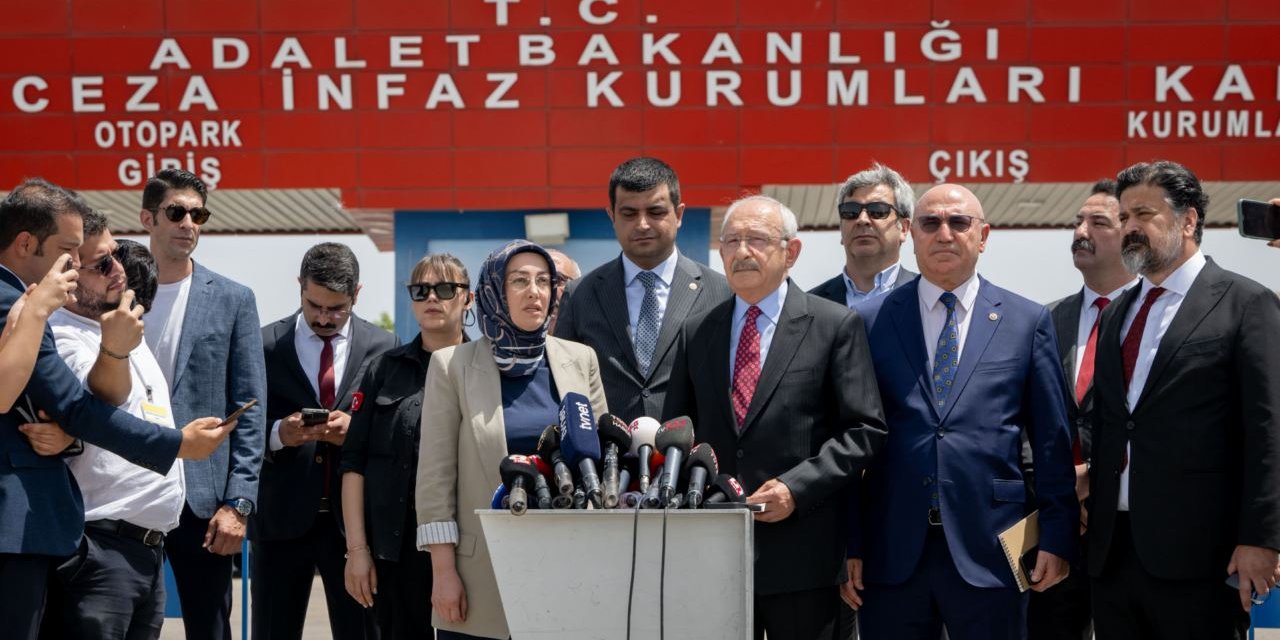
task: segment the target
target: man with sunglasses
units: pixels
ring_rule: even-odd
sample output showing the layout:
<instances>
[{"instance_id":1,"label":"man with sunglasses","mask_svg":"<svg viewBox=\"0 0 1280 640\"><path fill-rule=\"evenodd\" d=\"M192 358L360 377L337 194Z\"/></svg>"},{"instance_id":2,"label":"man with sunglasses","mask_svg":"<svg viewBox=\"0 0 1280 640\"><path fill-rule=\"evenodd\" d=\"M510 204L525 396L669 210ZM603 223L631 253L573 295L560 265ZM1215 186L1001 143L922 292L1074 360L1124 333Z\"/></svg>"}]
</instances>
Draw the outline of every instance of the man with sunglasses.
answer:
<instances>
[{"instance_id":1,"label":"man with sunglasses","mask_svg":"<svg viewBox=\"0 0 1280 640\"><path fill-rule=\"evenodd\" d=\"M1031 589L1041 592L1063 579L1076 548L1079 521L1064 393L1066 387L1049 310L980 278L976 269L990 230L977 197L960 185L942 184L927 191L918 202L911 232L921 278L857 307L865 321L889 435L882 452L869 469L853 499L846 600L859 609L862 638L936 640L944 624L951 640L1025 638L1027 595L1020 590L996 536L1035 510L1039 511L1039 545L1030 575ZM1024 435L1029 441L1035 467L1034 493L1025 483L1020 457Z\"/></svg>"},{"instance_id":2,"label":"man with sunglasses","mask_svg":"<svg viewBox=\"0 0 1280 640\"><path fill-rule=\"evenodd\" d=\"M206 186L195 174L179 169L164 169L148 180L143 192L140 221L149 234L159 282L152 305L144 317L145 338L166 377L175 421L181 423L199 415L228 415L249 400L265 398L266 384L256 303L252 290L211 271L192 259L203 226L210 218ZM229 439L208 460L185 464L186 502L179 526L169 535L164 548L175 574L187 639L226 640L230 639L232 556L241 550L248 516L256 507L259 474L265 441L262 404L247 410Z\"/></svg>"},{"instance_id":3,"label":"man with sunglasses","mask_svg":"<svg viewBox=\"0 0 1280 640\"><path fill-rule=\"evenodd\" d=\"M910 185L897 171L876 162L869 168L850 176L840 188L837 198L837 210L840 220L841 242L845 249L846 265L841 273L813 289L811 293L851 308L857 303L885 293L915 278L917 274L900 265L900 251L910 231L912 211L915 199Z\"/></svg>"},{"instance_id":4,"label":"man with sunglasses","mask_svg":"<svg viewBox=\"0 0 1280 640\"><path fill-rule=\"evenodd\" d=\"M300 310L261 329L268 378L267 409L269 451L263 464L258 506L251 528L252 552L253 637L258 638L297 638L302 634L313 578L318 570L324 586L332 637L340 639L364 638L365 616L359 604L345 592L345 554L367 550L348 549L341 523L341 455L352 413L360 405L354 392L373 358L399 344L395 336L353 314L360 290L358 261L349 246L330 242L315 245L304 254L299 274ZM320 417L312 421L303 417L305 412Z\"/></svg>"}]
</instances>

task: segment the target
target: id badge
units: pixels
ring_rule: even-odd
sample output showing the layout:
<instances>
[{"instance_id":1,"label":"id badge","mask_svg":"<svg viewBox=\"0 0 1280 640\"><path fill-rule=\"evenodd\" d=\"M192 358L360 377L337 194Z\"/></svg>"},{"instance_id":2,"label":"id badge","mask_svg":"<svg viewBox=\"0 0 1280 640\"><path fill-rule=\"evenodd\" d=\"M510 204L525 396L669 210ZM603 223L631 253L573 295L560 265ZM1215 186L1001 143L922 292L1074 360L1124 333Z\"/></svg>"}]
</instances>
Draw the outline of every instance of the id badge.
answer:
<instances>
[{"instance_id":1,"label":"id badge","mask_svg":"<svg viewBox=\"0 0 1280 640\"><path fill-rule=\"evenodd\" d=\"M144 402L142 405L142 416L146 421L165 426L170 426L170 416L167 407Z\"/></svg>"}]
</instances>

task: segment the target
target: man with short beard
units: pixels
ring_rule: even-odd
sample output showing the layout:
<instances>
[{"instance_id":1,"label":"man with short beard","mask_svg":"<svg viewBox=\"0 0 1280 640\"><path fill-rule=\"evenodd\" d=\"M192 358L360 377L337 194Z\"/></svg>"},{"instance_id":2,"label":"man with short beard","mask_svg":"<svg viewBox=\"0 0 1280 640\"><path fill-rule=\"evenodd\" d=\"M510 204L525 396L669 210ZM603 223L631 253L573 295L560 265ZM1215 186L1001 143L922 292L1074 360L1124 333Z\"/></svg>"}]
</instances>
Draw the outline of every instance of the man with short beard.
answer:
<instances>
[{"instance_id":1,"label":"man with short beard","mask_svg":"<svg viewBox=\"0 0 1280 640\"><path fill-rule=\"evenodd\" d=\"M49 607L41 633L52 637L158 639L164 615L163 545L165 534L177 526L186 499L182 464L175 464L162 476L91 444L85 444L82 453L65 459L83 495L86 523L80 550L57 567L51 582ZM52 314L49 321L59 353L82 384L101 400L163 429L175 428L170 408L168 389L158 363L143 339L142 307L133 307L134 293L126 288L125 270L112 255L116 245L100 212L84 214L84 242L78 251L81 265L77 300Z\"/></svg>"},{"instance_id":2,"label":"man with short beard","mask_svg":"<svg viewBox=\"0 0 1280 640\"><path fill-rule=\"evenodd\" d=\"M1088 565L1097 638L1168 639L1245 638L1248 630L1251 591L1264 596L1280 577L1280 379L1280 299L1262 285L1219 267L1200 250L1208 199L1195 175L1174 161L1133 164L1117 178L1125 265L1143 279L1104 311L1099 331L1094 397ZM1238 573L1239 590L1225 588L1223 579Z\"/></svg>"}]
</instances>

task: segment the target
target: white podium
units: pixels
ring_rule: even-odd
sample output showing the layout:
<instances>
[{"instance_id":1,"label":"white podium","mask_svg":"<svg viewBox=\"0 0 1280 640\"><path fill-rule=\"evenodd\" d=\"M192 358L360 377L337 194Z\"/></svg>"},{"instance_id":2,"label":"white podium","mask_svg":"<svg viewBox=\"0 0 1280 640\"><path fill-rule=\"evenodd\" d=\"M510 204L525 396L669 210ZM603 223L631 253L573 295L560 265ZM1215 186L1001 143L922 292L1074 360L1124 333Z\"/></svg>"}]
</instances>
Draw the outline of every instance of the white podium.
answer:
<instances>
[{"instance_id":1,"label":"white podium","mask_svg":"<svg viewBox=\"0 0 1280 640\"><path fill-rule=\"evenodd\" d=\"M532 510L518 517L504 510L476 510L480 516L513 640L621 640L627 638L627 608L631 570L634 510ZM664 635L668 639L749 640L752 635L753 568L753 520L746 509L674 510L667 512ZM659 604L663 513L659 510L641 510L635 536L636 561L630 637L635 640L659 639Z\"/></svg>"}]
</instances>

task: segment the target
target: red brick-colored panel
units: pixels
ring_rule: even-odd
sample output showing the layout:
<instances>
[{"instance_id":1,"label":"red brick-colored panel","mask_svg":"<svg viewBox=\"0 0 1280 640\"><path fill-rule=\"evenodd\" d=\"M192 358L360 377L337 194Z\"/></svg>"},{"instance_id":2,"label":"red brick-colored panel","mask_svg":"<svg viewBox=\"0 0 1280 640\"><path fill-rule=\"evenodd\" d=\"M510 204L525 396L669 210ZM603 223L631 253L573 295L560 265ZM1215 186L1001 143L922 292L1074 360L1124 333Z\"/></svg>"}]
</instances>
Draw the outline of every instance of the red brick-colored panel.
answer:
<instances>
[{"instance_id":1,"label":"red brick-colored panel","mask_svg":"<svg viewBox=\"0 0 1280 640\"><path fill-rule=\"evenodd\" d=\"M1125 60L1125 29L1121 27L1072 28L1060 27L1037 27L1030 30L1030 56L1033 63L1059 62L1063 63L1080 64L1092 62L1121 62Z\"/></svg>"},{"instance_id":2,"label":"red brick-colored panel","mask_svg":"<svg viewBox=\"0 0 1280 640\"><path fill-rule=\"evenodd\" d=\"M357 114L350 112L312 112L294 113L268 112L262 115L262 148L271 150L288 149L322 149L339 150L354 149L358 147L357 125L358 119Z\"/></svg>"},{"instance_id":3,"label":"red brick-colored panel","mask_svg":"<svg viewBox=\"0 0 1280 640\"><path fill-rule=\"evenodd\" d=\"M1057 104L1035 106L1030 110L1031 116L1030 139L1038 143L1054 141L1069 142L1089 142L1100 141L1122 143L1126 138L1127 110L1121 106L1100 106L1078 105L1064 106Z\"/></svg>"},{"instance_id":4,"label":"red brick-colored panel","mask_svg":"<svg viewBox=\"0 0 1280 640\"><path fill-rule=\"evenodd\" d=\"M352 95L355 108L359 110L402 111L419 111L423 110L448 111L457 109L454 98L460 101L464 108L481 108L492 88L465 85L460 75L432 70L414 71L395 70L371 74L356 74L353 79ZM316 108L317 103L317 74L295 74L295 98L298 109ZM278 78L270 73L264 82L268 105L278 90ZM437 86L441 89L436 103L428 110L428 101ZM333 81L338 84L336 76Z\"/></svg>"},{"instance_id":5,"label":"red brick-colored panel","mask_svg":"<svg viewBox=\"0 0 1280 640\"><path fill-rule=\"evenodd\" d=\"M259 27L258 13L260 4L255 0L219 0L215 7L205 3L188 0L166 0L164 12L165 28L170 33L206 33L221 36L230 36L235 32L257 31ZM256 42L251 42L251 47L256 47Z\"/></svg>"},{"instance_id":6,"label":"red brick-colored panel","mask_svg":"<svg viewBox=\"0 0 1280 640\"><path fill-rule=\"evenodd\" d=\"M1122 22L1126 16L1124 3L1113 0L1038 0L1031 4L1033 21L1037 23L1053 22L1076 23L1091 25L1101 22Z\"/></svg>"},{"instance_id":7,"label":"red brick-colored panel","mask_svg":"<svg viewBox=\"0 0 1280 640\"><path fill-rule=\"evenodd\" d=\"M826 66L829 54L829 33L834 27L824 29L810 28L791 28L739 30L733 33L734 42L747 65L770 65L768 57L769 51L774 51L777 67L782 68L792 64ZM881 61L880 44L882 30L852 31L840 29L843 38L841 49L843 53L862 55L863 63L872 63ZM794 40L798 40L800 63L794 63L788 59ZM695 62L700 60L705 53L705 48L696 54Z\"/></svg>"},{"instance_id":8,"label":"red brick-colored panel","mask_svg":"<svg viewBox=\"0 0 1280 640\"><path fill-rule=\"evenodd\" d=\"M262 28L268 31L281 31L296 33L314 30L333 29L351 29L354 25L354 17L353 8L356 3L346 0L272 0L260 4Z\"/></svg>"},{"instance_id":9,"label":"red brick-colored panel","mask_svg":"<svg viewBox=\"0 0 1280 640\"><path fill-rule=\"evenodd\" d=\"M541 2L506 2L507 24L504 28L498 24L499 4L477 0L449 0L447 4L449 12L449 28L454 33L479 32L487 30L525 28L536 27L543 11ZM440 0L433 0L433 4L446 5Z\"/></svg>"},{"instance_id":10,"label":"red brick-colored panel","mask_svg":"<svg viewBox=\"0 0 1280 640\"><path fill-rule=\"evenodd\" d=\"M455 209L454 191L450 189L365 189L353 189L350 196L347 192L343 193L344 204L348 207L380 209L443 210Z\"/></svg>"},{"instance_id":11,"label":"red brick-colored panel","mask_svg":"<svg viewBox=\"0 0 1280 640\"><path fill-rule=\"evenodd\" d=\"M1037 87L1048 104L1066 104L1070 98L1070 66L1080 66L1079 77L1078 97L1080 104L1121 102L1127 98L1125 93L1127 73L1122 64L1090 65L1042 64L1036 66L1044 73L1044 81ZM1019 91L1021 103L1032 103L1024 91ZM1002 94L1007 91L1007 84L1000 89Z\"/></svg>"},{"instance_id":12,"label":"red brick-colored panel","mask_svg":"<svg viewBox=\"0 0 1280 640\"><path fill-rule=\"evenodd\" d=\"M76 129L67 126L67 117L62 115L43 115L21 114L19 115L0 115L0 131L3 131L3 144L6 151L38 152L61 151L73 151L76 147ZM8 189L10 185L0 185L0 189Z\"/></svg>"},{"instance_id":13,"label":"red brick-colored panel","mask_svg":"<svg viewBox=\"0 0 1280 640\"><path fill-rule=\"evenodd\" d=\"M643 0L640 22L657 34L681 28L705 26L710 27L727 27L738 24L738 0L700 0L696 2L688 2L684 0ZM646 21L649 15L656 16L656 22L651 25Z\"/></svg>"},{"instance_id":14,"label":"red brick-colored panel","mask_svg":"<svg viewBox=\"0 0 1280 640\"><path fill-rule=\"evenodd\" d=\"M463 68L459 54L460 45L446 43L446 60L450 65L458 68L512 70L519 69L525 73L536 72L536 67L520 67L519 46L518 33L490 31L478 34L481 40L467 46L468 63ZM559 60L561 56L560 36L555 36L553 48Z\"/></svg>"},{"instance_id":15,"label":"red brick-colored panel","mask_svg":"<svg viewBox=\"0 0 1280 640\"><path fill-rule=\"evenodd\" d=\"M742 187L725 185L719 186L711 186L695 185L687 187L682 183L681 197L688 207L710 207L727 206L735 200L748 194L749 190ZM719 229L715 228L711 229L713 235L718 235ZM757 189L749 192L757 192Z\"/></svg>"},{"instance_id":16,"label":"red brick-colored panel","mask_svg":"<svg viewBox=\"0 0 1280 640\"><path fill-rule=\"evenodd\" d=\"M70 113L72 109L70 76L54 75L52 76L39 76L46 86L42 88L32 85L34 79L26 83L21 95L24 102L29 104L28 108L40 108L39 113ZM17 76L0 78L0 88L3 92L4 99L0 100L0 113L26 114L12 98L14 88L21 78ZM41 108L41 100L48 100Z\"/></svg>"},{"instance_id":17,"label":"red brick-colored panel","mask_svg":"<svg viewBox=\"0 0 1280 640\"><path fill-rule=\"evenodd\" d=\"M394 30L417 29L444 29L448 27L449 19L449 7L447 3L437 1L425 2L418 0L361 0L355 3L357 27L364 30L375 29L390 29Z\"/></svg>"},{"instance_id":18,"label":"red brick-colored panel","mask_svg":"<svg viewBox=\"0 0 1280 640\"><path fill-rule=\"evenodd\" d=\"M678 147L676 148L649 148L644 151L645 155L661 158L675 169L680 178L682 185L737 184L739 176L738 154L735 148L717 148L703 149Z\"/></svg>"},{"instance_id":19,"label":"red brick-colored panel","mask_svg":"<svg viewBox=\"0 0 1280 640\"><path fill-rule=\"evenodd\" d=\"M828 83L827 70L813 67L795 68L784 67L770 70L749 69L739 72L741 79L741 86L736 92L743 102L745 108L758 107L767 108L826 107L828 98ZM694 94L701 101L705 102L705 93L701 95ZM770 82L774 83L774 89L771 96ZM789 105L794 100L798 100L795 105ZM701 89L706 89L705 80ZM723 99L721 105L728 104Z\"/></svg>"},{"instance_id":20,"label":"red brick-colored panel","mask_svg":"<svg viewBox=\"0 0 1280 640\"><path fill-rule=\"evenodd\" d=\"M605 186L593 188L578 187L570 188L554 188L549 190L549 206L554 207L577 208L605 208L608 203L606 190Z\"/></svg>"},{"instance_id":21,"label":"red brick-colored panel","mask_svg":"<svg viewBox=\"0 0 1280 640\"><path fill-rule=\"evenodd\" d=\"M745 184L764 184L817 183L833 182L836 178L833 170L834 150L829 146L824 147L795 147L791 148L775 147L741 148L740 155L740 183Z\"/></svg>"},{"instance_id":22,"label":"red brick-colored panel","mask_svg":"<svg viewBox=\"0 0 1280 640\"><path fill-rule=\"evenodd\" d=\"M558 69L608 69L615 58L620 65L632 66L641 64L642 41L640 33L602 30L556 32L553 36L556 59L550 67ZM501 39L501 44L495 44L491 63L515 68L519 62L517 41L515 37ZM697 49L697 58L693 57L694 48L687 42L689 34L684 34L667 48L687 63L692 63L702 56L703 49ZM579 62L588 55L585 66L580 66ZM663 57L657 56L656 61L663 61ZM654 66L663 65L659 62Z\"/></svg>"},{"instance_id":23,"label":"red brick-colored panel","mask_svg":"<svg viewBox=\"0 0 1280 640\"><path fill-rule=\"evenodd\" d=\"M590 107L588 100L588 70L553 70L548 72L547 86L549 106L556 108L571 108ZM611 83L606 82L613 70L604 69L597 72L597 84L601 89L597 96L598 108L614 108L608 98L609 93L603 89L608 86L624 106L639 106L647 103L645 74L639 71L624 71ZM661 73L656 86L660 98L669 95L669 83L665 73ZM686 71L681 79L684 97L689 95L689 89L695 75ZM684 106L692 106L685 97L679 103ZM539 79L526 79L522 84L529 84Z\"/></svg>"},{"instance_id":24,"label":"red brick-colored panel","mask_svg":"<svg viewBox=\"0 0 1280 640\"><path fill-rule=\"evenodd\" d=\"M455 177L457 188L488 188L501 189L525 187L547 187L547 153L542 150L459 150L453 154Z\"/></svg>"},{"instance_id":25,"label":"red brick-colored panel","mask_svg":"<svg viewBox=\"0 0 1280 640\"><path fill-rule=\"evenodd\" d=\"M452 76L463 98L468 109L491 109L500 110L497 105L512 101L517 102L520 110L538 109L544 107L547 101L547 84L539 73L520 72L513 69L506 71L485 71L479 70L453 71ZM509 76L499 74L516 73L515 82L499 93ZM423 91L424 101L431 89L429 83Z\"/></svg>"},{"instance_id":26,"label":"red brick-colored panel","mask_svg":"<svg viewBox=\"0 0 1280 640\"><path fill-rule=\"evenodd\" d=\"M852 26L868 22L869 13L874 12L874 20L877 24L915 26L927 25L930 18L930 4L923 2L906 2L882 3L871 8L863 3L857 2L837 1L836 6L836 24Z\"/></svg>"},{"instance_id":27,"label":"red brick-colored panel","mask_svg":"<svg viewBox=\"0 0 1280 640\"><path fill-rule=\"evenodd\" d=\"M1179 84L1187 90L1193 102L1209 102L1222 79L1226 67L1217 65L1189 65L1192 69L1181 76L1177 83L1170 82L1166 83L1171 88L1164 97L1166 105L1186 104L1179 97L1176 88ZM1136 65L1130 65L1128 99L1134 102L1145 102L1157 100L1157 65ZM1245 76L1253 84L1267 81L1250 68L1245 70ZM1158 65L1166 67L1165 77L1171 79L1176 76L1181 64Z\"/></svg>"},{"instance_id":28,"label":"red brick-colored panel","mask_svg":"<svg viewBox=\"0 0 1280 640\"><path fill-rule=\"evenodd\" d=\"M71 0L70 5L72 28L76 33L108 33L113 32L137 34L162 31L163 27L163 10L161 0L115 0L108 2L97 0ZM33 4L43 6L50 3L38 2Z\"/></svg>"},{"instance_id":29,"label":"red brick-colored panel","mask_svg":"<svg viewBox=\"0 0 1280 640\"><path fill-rule=\"evenodd\" d=\"M864 145L877 143L893 146L915 143L927 143L929 139L929 111L927 106L898 106L894 107L864 107L841 109L834 113L834 134L831 139L840 145Z\"/></svg>"},{"instance_id":30,"label":"red brick-colored panel","mask_svg":"<svg viewBox=\"0 0 1280 640\"><path fill-rule=\"evenodd\" d=\"M878 162L895 169L909 181L916 182L926 182L931 180L928 171L927 158L930 148L918 145L906 146L885 146L842 146L838 148L836 158L837 166L835 179L831 182L841 182L849 175L870 167L873 162Z\"/></svg>"},{"instance_id":31,"label":"red brick-colored panel","mask_svg":"<svg viewBox=\"0 0 1280 640\"><path fill-rule=\"evenodd\" d=\"M939 144L964 144L991 145L996 143L1017 142L1026 140L1028 119L1026 105L990 105L978 106L948 105L931 107L932 140Z\"/></svg>"},{"instance_id":32,"label":"red brick-colored panel","mask_svg":"<svg viewBox=\"0 0 1280 640\"><path fill-rule=\"evenodd\" d=\"M1258 61L1273 61L1280 60L1280 39L1277 35L1280 28L1274 25L1262 25L1234 24L1227 27L1226 45L1227 49L1226 59L1235 62Z\"/></svg>"},{"instance_id":33,"label":"red brick-colored panel","mask_svg":"<svg viewBox=\"0 0 1280 640\"><path fill-rule=\"evenodd\" d=\"M950 146L929 150L919 159L925 161L925 170L918 174L912 168L912 175L930 178L938 182L945 181L966 183L970 182L1001 183L1013 182L1024 176L1023 169L1031 169L1024 155L1027 151L1024 145L998 144L981 146Z\"/></svg>"},{"instance_id":34,"label":"red brick-colored panel","mask_svg":"<svg viewBox=\"0 0 1280 640\"><path fill-rule=\"evenodd\" d=\"M72 154L44 153L40 154L22 153L0 153L0 185L7 190L16 185L26 178L42 177L55 183L85 188L77 179L76 165Z\"/></svg>"},{"instance_id":35,"label":"red brick-colored panel","mask_svg":"<svg viewBox=\"0 0 1280 640\"><path fill-rule=\"evenodd\" d=\"M640 108L630 109L565 109L551 111L549 115L550 122L549 145L557 147L580 146L638 146L642 144L642 114Z\"/></svg>"},{"instance_id":36,"label":"red brick-colored panel","mask_svg":"<svg viewBox=\"0 0 1280 640\"><path fill-rule=\"evenodd\" d=\"M928 67L910 67L896 70L882 69L868 75L867 86L868 106L898 106L911 105L916 97L927 99L933 79L942 69L934 70ZM903 72L900 81L898 70ZM899 105L899 95L903 101Z\"/></svg>"},{"instance_id":37,"label":"red brick-colored panel","mask_svg":"<svg viewBox=\"0 0 1280 640\"><path fill-rule=\"evenodd\" d=\"M260 112L221 113L213 114L169 111L156 114L136 113L115 115L83 114L75 116L73 122L77 149L85 150L110 149L116 150L213 148L243 148L256 150L263 147ZM300 138L318 135L294 118L281 118L275 134L279 141L288 135Z\"/></svg>"},{"instance_id":38,"label":"red brick-colored panel","mask_svg":"<svg viewBox=\"0 0 1280 640\"><path fill-rule=\"evenodd\" d=\"M1129 17L1132 22L1211 21L1219 20L1225 17L1227 0L1202 0L1195 2L1169 2L1165 0L1129 0Z\"/></svg>"},{"instance_id":39,"label":"red brick-colored panel","mask_svg":"<svg viewBox=\"0 0 1280 640\"><path fill-rule=\"evenodd\" d=\"M452 138L455 129L453 123L458 112L420 111L373 112L363 111L358 113L359 129L359 144L364 148L394 148L409 149L449 148L453 145Z\"/></svg>"},{"instance_id":40,"label":"red brick-colored panel","mask_svg":"<svg viewBox=\"0 0 1280 640\"><path fill-rule=\"evenodd\" d=\"M1149 162L1157 160L1169 160L1182 164L1195 173L1201 181L1222 180L1222 159L1218 145L1207 147L1200 141L1175 142L1130 143L1126 148L1123 167L1140 162ZM1258 173L1254 173L1252 178L1233 176L1233 179L1243 180L1258 179ZM1247 154L1251 160L1258 156ZM1273 173L1267 179L1273 179Z\"/></svg>"},{"instance_id":41,"label":"red brick-colored panel","mask_svg":"<svg viewBox=\"0 0 1280 640\"><path fill-rule=\"evenodd\" d=\"M168 64L158 71L149 71L149 64L155 55L160 41L156 38L146 37L80 37L72 39L69 44L72 51L73 71L80 75L115 72L144 75L160 73L164 71L175 71L181 73L191 73L191 71L179 70L176 65Z\"/></svg>"},{"instance_id":42,"label":"red brick-colored panel","mask_svg":"<svg viewBox=\"0 0 1280 640\"><path fill-rule=\"evenodd\" d=\"M973 105L983 104L974 93L979 92L988 104L998 104L1006 102L1008 67L1001 65L967 65L935 70L929 100L930 104ZM964 67L972 70L972 76L966 73L962 78L961 71ZM954 102L947 102L955 90ZM1027 100L1024 94L1020 99Z\"/></svg>"},{"instance_id":43,"label":"red brick-colored panel","mask_svg":"<svg viewBox=\"0 0 1280 640\"><path fill-rule=\"evenodd\" d=\"M1280 166L1280 146L1273 142L1260 144L1230 144L1222 146L1222 175L1229 176L1233 180L1264 180L1269 181L1275 179L1275 167ZM1188 165L1203 180L1207 179L1200 166L1206 163L1202 160Z\"/></svg>"},{"instance_id":44,"label":"red brick-colored panel","mask_svg":"<svg viewBox=\"0 0 1280 640\"><path fill-rule=\"evenodd\" d=\"M255 47L253 64L270 72L279 73L278 69L273 65L280 58L279 68L288 68L298 72L306 68L299 59L304 59L313 71L335 70L336 42L337 38L345 38L346 61L365 60L369 65L364 69L339 69L335 71L366 74L372 69L386 69L390 46L390 35L352 37L348 34L339 35L318 35L300 29L279 33L268 33L261 36L261 45ZM406 58L426 60L429 53L439 56L444 54L442 45L437 51L429 51L428 43L434 40L428 36L423 36L422 54ZM286 41L295 40L290 45L286 49ZM407 69L410 73L416 69Z\"/></svg>"},{"instance_id":45,"label":"red brick-colored panel","mask_svg":"<svg viewBox=\"0 0 1280 640\"><path fill-rule=\"evenodd\" d=\"M344 187L357 184L356 158L354 153L346 152L325 152L308 151L304 152L271 152L264 154L267 182L277 188L313 188Z\"/></svg>"},{"instance_id":46,"label":"red brick-colored panel","mask_svg":"<svg viewBox=\"0 0 1280 640\"><path fill-rule=\"evenodd\" d=\"M1280 4L1270 0L1228 0L1228 19L1233 21L1246 20L1280 20Z\"/></svg>"},{"instance_id":47,"label":"red brick-colored panel","mask_svg":"<svg viewBox=\"0 0 1280 640\"><path fill-rule=\"evenodd\" d=\"M1030 3L1023 0L987 0L980 2L961 0L934 0L932 12L932 19L939 21L949 20L953 25L968 23L988 24L1002 22L1020 22L1025 20Z\"/></svg>"},{"instance_id":48,"label":"red brick-colored panel","mask_svg":"<svg viewBox=\"0 0 1280 640\"><path fill-rule=\"evenodd\" d=\"M737 144L739 125L739 111L718 109L690 109L680 108L664 109L649 107L644 109L642 117L644 137L644 144L652 146L712 146Z\"/></svg>"},{"instance_id":49,"label":"red brick-colored panel","mask_svg":"<svg viewBox=\"0 0 1280 640\"><path fill-rule=\"evenodd\" d=\"M4 15L4 20L0 22L0 34L34 35L39 34L65 34L70 26L68 16L70 4L66 2L33 2L29 0L0 0L0 15Z\"/></svg>"},{"instance_id":50,"label":"red brick-colored panel","mask_svg":"<svg viewBox=\"0 0 1280 640\"><path fill-rule=\"evenodd\" d=\"M1184 62L1217 61L1223 59L1225 28L1221 25L1171 25L1163 24L1155 26L1134 25L1129 28L1129 60L1134 61L1148 61L1165 63Z\"/></svg>"},{"instance_id":51,"label":"red brick-colored panel","mask_svg":"<svg viewBox=\"0 0 1280 640\"><path fill-rule=\"evenodd\" d=\"M458 189L455 193L456 207L463 210L519 210L540 209L552 206L547 188L526 189L508 188L496 188L494 189Z\"/></svg>"},{"instance_id":52,"label":"red brick-colored panel","mask_svg":"<svg viewBox=\"0 0 1280 640\"><path fill-rule=\"evenodd\" d=\"M549 159L550 184L554 187L586 187L599 188L607 197L607 183L614 168L623 161L639 154L637 149L628 147L613 149L577 149L557 150L551 153Z\"/></svg>"},{"instance_id":53,"label":"red brick-colored panel","mask_svg":"<svg viewBox=\"0 0 1280 640\"><path fill-rule=\"evenodd\" d=\"M545 111L537 110L477 110L456 111L454 115L454 144L458 147L544 147L547 143L547 124Z\"/></svg>"},{"instance_id":54,"label":"red brick-colored panel","mask_svg":"<svg viewBox=\"0 0 1280 640\"><path fill-rule=\"evenodd\" d=\"M450 153L443 151L366 151L358 153L358 172L356 184L364 188L445 188L453 186L454 164Z\"/></svg>"},{"instance_id":55,"label":"red brick-colored panel","mask_svg":"<svg viewBox=\"0 0 1280 640\"><path fill-rule=\"evenodd\" d=\"M67 45L65 40L41 38L2 38L0 42L0 74L43 75L68 72L72 69L71 50ZM0 81L5 85L11 86L8 81Z\"/></svg>"},{"instance_id":56,"label":"red brick-colored panel","mask_svg":"<svg viewBox=\"0 0 1280 640\"><path fill-rule=\"evenodd\" d=\"M835 15L836 0L810 0L806 2L778 2L774 0L739 0L739 22L744 25L761 25L776 26L780 28L794 26L829 26Z\"/></svg>"},{"instance_id":57,"label":"red brick-colored panel","mask_svg":"<svg viewBox=\"0 0 1280 640\"><path fill-rule=\"evenodd\" d=\"M765 107L763 108L746 108L741 111L741 143L745 145L816 145L829 144L833 139L834 125L831 110L824 108L797 108L781 109Z\"/></svg>"},{"instance_id":58,"label":"red brick-colored panel","mask_svg":"<svg viewBox=\"0 0 1280 640\"><path fill-rule=\"evenodd\" d=\"M224 73L214 74L200 74L219 111L259 110L263 107L262 94L262 77L258 72L242 73ZM197 81L193 81L192 76L176 75L167 81L167 102L168 108L176 109L182 102L183 96L190 92L194 99L205 94ZM202 99L191 108L197 112L205 111ZM129 94L135 89L130 87Z\"/></svg>"}]
</instances>

